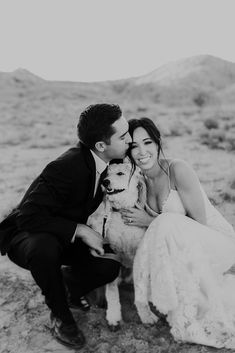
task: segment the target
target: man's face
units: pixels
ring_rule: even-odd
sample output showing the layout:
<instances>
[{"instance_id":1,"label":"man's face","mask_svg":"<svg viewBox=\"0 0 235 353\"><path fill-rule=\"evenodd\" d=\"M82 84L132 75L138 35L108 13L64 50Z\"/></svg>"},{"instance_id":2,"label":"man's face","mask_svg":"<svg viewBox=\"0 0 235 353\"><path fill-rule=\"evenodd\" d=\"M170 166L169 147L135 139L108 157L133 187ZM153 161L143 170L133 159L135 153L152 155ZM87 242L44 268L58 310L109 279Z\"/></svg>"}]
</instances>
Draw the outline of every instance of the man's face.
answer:
<instances>
[{"instance_id":1,"label":"man's face","mask_svg":"<svg viewBox=\"0 0 235 353\"><path fill-rule=\"evenodd\" d=\"M105 149L102 155L103 159L108 162L113 159L121 159L125 157L126 155L127 150L129 147L129 143L131 142L131 138L128 131L129 128L127 120L122 116L117 120L112 124L112 125L114 132L110 139L110 143L108 144L105 143Z\"/></svg>"}]
</instances>

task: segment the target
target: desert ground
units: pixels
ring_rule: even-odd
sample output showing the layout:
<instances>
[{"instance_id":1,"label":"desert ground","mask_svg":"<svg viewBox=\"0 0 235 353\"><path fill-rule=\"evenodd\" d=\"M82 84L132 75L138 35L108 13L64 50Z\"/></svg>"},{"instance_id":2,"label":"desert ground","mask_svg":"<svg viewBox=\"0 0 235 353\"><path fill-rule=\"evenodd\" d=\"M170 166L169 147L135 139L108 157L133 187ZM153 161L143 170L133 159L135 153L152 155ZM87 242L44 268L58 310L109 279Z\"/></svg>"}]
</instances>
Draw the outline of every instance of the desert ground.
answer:
<instances>
[{"instance_id":1,"label":"desert ground","mask_svg":"<svg viewBox=\"0 0 235 353\"><path fill-rule=\"evenodd\" d=\"M147 116L153 119L160 127L163 136L165 156L185 159L194 167L211 201L235 228L235 106L230 98L226 101L207 103L197 100L189 104L183 100L178 104L168 104L160 98L150 99L146 98L151 92L145 90L143 96L131 94L132 90L128 86L125 94L126 82L97 84L52 83L43 82L26 72L20 71L11 74L0 74L0 147L1 151L0 166L0 215L1 219L18 203L29 185L47 163L76 143L76 125L79 114L88 104L99 102L114 102L120 104L127 119L135 117ZM0 256L0 353L54 353L71 352L52 338L49 327L49 313L39 289L34 283L29 273L13 264L6 256ZM74 316L86 335L88 345L79 352L86 353L132 353L136 352L143 353L187 352L191 353L206 352L230 352L224 349L219 350L204 346L174 342L167 324L162 318L155 326L147 326L140 323L133 302L133 286L122 284L120 288L123 311L123 321L118 332L110 332L106 322L104 309L92 306L90 312L74 311Z\"/></svg>"}]
</instances>

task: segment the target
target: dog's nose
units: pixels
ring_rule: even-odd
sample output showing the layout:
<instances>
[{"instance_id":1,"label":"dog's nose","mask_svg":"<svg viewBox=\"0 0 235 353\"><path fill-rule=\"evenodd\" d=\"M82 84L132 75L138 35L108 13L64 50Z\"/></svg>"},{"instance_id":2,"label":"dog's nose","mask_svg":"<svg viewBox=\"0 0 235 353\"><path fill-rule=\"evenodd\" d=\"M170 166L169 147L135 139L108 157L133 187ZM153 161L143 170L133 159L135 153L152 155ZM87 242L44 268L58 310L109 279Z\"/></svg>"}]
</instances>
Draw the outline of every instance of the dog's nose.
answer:
<instances>
[{"instance_id":1,"label":"dog's nose","mask_svg":"<svg viewBox=\"0 0 235 353\"><path fill-rule=\"evenodd\" d=\"M110 182L110 180L108 179L104 179L102 182L103 186L106 188L109 186Z\"/></svg>"}]
</instances>

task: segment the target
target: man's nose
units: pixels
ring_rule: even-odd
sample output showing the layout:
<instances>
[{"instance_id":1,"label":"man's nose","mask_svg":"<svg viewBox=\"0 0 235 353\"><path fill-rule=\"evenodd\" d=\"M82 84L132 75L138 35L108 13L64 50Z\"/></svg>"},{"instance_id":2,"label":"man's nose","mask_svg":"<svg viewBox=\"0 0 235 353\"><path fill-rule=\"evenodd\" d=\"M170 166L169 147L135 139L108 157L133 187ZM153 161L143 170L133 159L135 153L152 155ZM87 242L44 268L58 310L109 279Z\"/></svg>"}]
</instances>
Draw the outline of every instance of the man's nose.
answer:
<instances>
[{"instance_id":1,"label":"man's nose","mask_svg":"<svg viewBox=\"0 0 235 353\"><path fill-rule=\"evenodd\" d=\"M132 140L130 134L128 133L127 132L125 142L128 144L130 144Z\"/></svg>"}]
</instances>

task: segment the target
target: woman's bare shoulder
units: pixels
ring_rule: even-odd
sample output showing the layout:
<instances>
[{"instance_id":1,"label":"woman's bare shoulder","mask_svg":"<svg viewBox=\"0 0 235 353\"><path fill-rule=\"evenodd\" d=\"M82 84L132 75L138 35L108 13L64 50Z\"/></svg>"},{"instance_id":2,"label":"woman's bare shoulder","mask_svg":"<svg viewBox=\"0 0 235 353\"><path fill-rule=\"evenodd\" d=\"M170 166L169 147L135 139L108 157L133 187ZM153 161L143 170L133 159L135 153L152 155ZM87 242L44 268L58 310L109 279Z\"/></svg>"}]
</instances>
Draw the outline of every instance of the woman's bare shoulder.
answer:
<instances>
[{"instance_id":1,"label":"woman's bare shoulder","mask_svg":"<svg viewBox=\"0 0 235 353\"><path fill-rule=\"evenodd\" d=\"M195 179L196 175L196 174L194 170L190 164L186 161L181 159L172 159L170 165L170 170L171 174L173 174L174 179L177 184L187 184L192 182L192 179Z\"/></svg>"},{"instance_id":2,"label":"woman's bare shoulder","mask_svg":"<svg viewBox=\"0 0 235 353\"><path fill-rule=\"evenodd\" d=\"M179 171L187 169L193 170L192 166L186 161L182 159L176 158L172 159L168 159L167 161L169 166L172 172L173 171Z\"/></svg>"}]
</instances>

